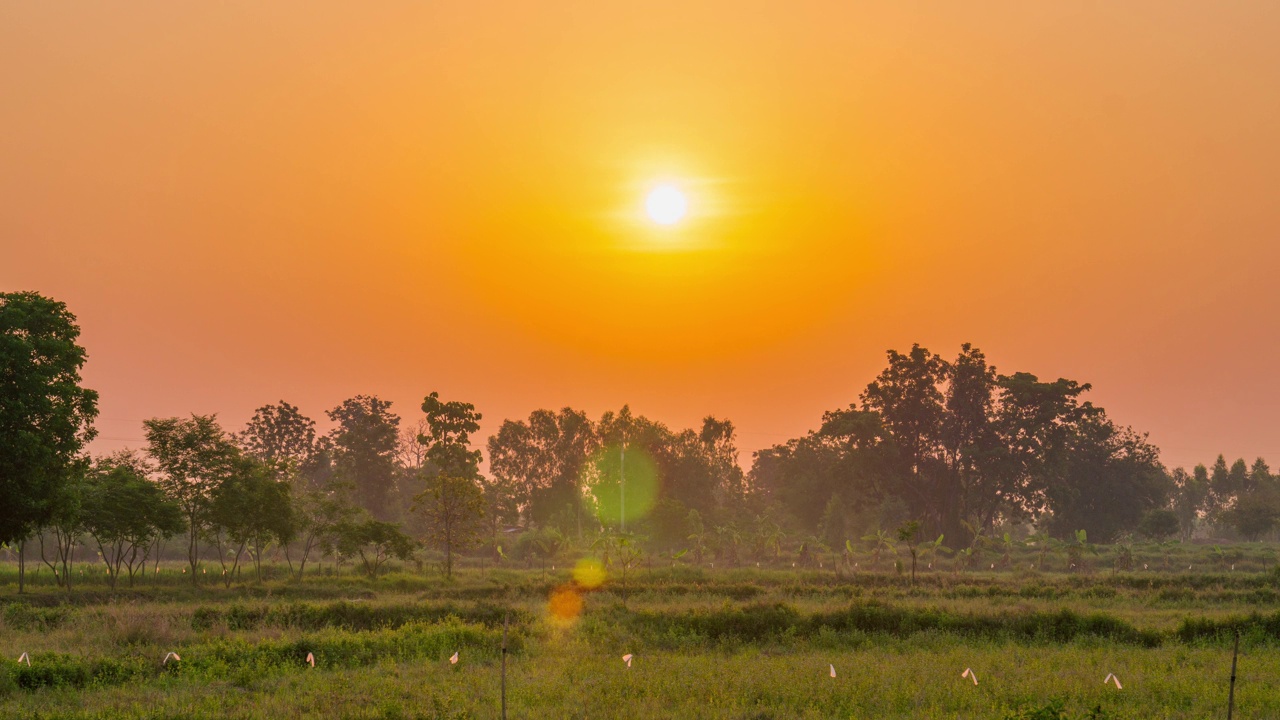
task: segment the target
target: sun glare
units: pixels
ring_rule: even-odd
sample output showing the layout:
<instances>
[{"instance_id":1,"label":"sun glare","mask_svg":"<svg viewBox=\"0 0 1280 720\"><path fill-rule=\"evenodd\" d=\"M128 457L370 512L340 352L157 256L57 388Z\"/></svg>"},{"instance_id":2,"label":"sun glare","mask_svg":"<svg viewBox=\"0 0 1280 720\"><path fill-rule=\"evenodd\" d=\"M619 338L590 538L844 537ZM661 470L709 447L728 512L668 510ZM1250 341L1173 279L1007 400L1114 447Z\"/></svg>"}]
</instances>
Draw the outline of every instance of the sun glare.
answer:
<instances>
[{"instance_id":1,"label":"sun glare","mask_svg":"<svg viewBox=\"0 0 1280 720\"><path fill-rule=\"evenodd\" d=\"M645 206L648 216L656 223L666 226L674 225L684 218L688 209L688 203L684 194L675 185L664 183L653 188L646 197Z\"/></svg>"}]
</instances>

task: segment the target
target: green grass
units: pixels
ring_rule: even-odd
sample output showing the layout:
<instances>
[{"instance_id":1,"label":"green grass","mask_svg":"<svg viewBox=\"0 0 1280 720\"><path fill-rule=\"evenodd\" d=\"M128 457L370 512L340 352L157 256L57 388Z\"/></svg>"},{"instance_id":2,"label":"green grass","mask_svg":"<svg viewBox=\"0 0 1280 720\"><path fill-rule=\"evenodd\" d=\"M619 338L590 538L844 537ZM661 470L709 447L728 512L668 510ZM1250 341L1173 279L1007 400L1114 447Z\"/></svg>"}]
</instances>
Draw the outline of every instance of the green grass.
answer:
<instances>
[{"instance_id":1,"label":"green grass","mask_svg":"<svg viewBox=\"0 0 1280 720\"><path fill-rule=\"evenodd\" d=\"M1175 573L1157 571L1062 573L1010 570L922 572L915 585L894 571L839 576L827 569L646 568L582 597L582 616L567 622L551 617L547 602L552 591L569 583L568 571L468 568L453 580L401 570L375 581L347 572L322 572L299 583L273 567L266 582L190 587L174 566L136 586L112 591L90 575L71 592L41 582L19 597L10 567L0 566L0 717L61 718L210 717L497 718L503 620L509 618L508 717L856 718L1224 718L1231 649L1237 630L1242 636L1236 718L1280 718L1280 612L1275 611L1280 576L1269 569ZM1109 671L1121 677L1123 691L1102 683ZM979 686L959 676L966 667L977 672ZM170 650L183 656L180 662L160 665ZM12 661L28 651L31 667ZM631 669L619 658L635 653Z\"/></svg>"}]
</instances>

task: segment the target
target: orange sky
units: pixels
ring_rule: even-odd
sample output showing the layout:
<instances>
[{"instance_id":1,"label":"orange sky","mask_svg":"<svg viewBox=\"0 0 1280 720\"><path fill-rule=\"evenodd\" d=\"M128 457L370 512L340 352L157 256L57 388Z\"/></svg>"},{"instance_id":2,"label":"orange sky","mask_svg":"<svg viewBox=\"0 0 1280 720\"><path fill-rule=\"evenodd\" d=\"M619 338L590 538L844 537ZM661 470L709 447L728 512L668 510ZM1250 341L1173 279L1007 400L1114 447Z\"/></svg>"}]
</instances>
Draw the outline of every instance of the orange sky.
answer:
<instances>
[{"instance_id":1,"label":"orange sky","mask_svg":"<svg viewBox=\"0 0 1280 720\"><path fill-rule=\"evenodd\" d=\"M237 427L257 405L285 398L316 418L353 393L379 393L413 417L427 391L476 403L490 428L539 407L575 406L593 414L622 405L679 427L712 413L736 421L744 454L814 428L823 410L847 405L884 364L884 349L918 342L949 355L971 340L1000 368L1087 381L1116 420L1149 431L1171 465L1260 453L1280 465L1280 327L1280 5L1266 2L985 3L539 2L2 4L0 8L0 289L34 289L66 301L80 318L90 356L85 380L102 393L99 449L139 443L143 417L213 411ZM676 230L660 231L642 221L642 192L661 178L677 181L690 193L690 218Z\"/></svg>"}]
</instances>

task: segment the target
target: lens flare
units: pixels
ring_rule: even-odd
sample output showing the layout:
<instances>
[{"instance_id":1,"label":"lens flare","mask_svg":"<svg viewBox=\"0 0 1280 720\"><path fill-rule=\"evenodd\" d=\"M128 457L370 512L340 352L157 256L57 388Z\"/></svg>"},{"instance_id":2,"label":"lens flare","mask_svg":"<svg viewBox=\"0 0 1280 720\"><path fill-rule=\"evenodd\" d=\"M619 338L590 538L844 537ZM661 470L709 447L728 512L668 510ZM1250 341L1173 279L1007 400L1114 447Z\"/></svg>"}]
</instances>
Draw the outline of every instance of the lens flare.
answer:
<instances>
[{"instance_id":1,"label":"lens flare","mask_svg":"<svg viewBox=\"0 0 1280 720\"><path fill-rule=\"evenodd\" d=\"M555 589L550 596L548 607L551 619L561 625L567 625L573 623L581 615L583 607L583 599L575 587L571 585L567 585Z\"/></svg>"},{"instance_id":2,"label":"lens flare","mask_svg":"<svg viewBox=\"0 0 1280 720\"><path fill-rule=\"evenodd\" d=\"M584 558L577 563L573 571L573 578L576 584L586 590L593 590L599 588L606 581L606 573L600 562L593 558Z\"/></svg>"},{"instance_id":3,"label":"lens flare","mask_svg":"<svg viewBox=\"0 0 1280 720\"><path fill-rule=\"evenodd\" d=\"M617 527L648 517L659 495L659 474L656 463L642 447L632 445L624 446L615 444L604 447L592 456L584 468L588 477L584 478L600 522L608 527Z\"/></svg>"}]
</instances>

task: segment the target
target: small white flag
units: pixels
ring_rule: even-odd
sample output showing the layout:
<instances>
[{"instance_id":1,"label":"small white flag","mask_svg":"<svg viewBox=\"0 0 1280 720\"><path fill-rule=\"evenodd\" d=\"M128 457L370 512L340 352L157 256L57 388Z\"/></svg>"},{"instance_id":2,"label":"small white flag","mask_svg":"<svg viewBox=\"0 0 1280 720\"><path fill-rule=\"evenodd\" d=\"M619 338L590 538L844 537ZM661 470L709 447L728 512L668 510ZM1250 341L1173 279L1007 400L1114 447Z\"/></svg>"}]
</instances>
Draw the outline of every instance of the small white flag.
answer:
<instances>
[{"instance_id":1,"label":"small white flag","mask_svg":"<svg viewBox=\"0 0 1280 720\"><path fill-rule=\"evenodd\" d=\"M627 667L631 667L631 657L632 657L631 653L627 653L627 654L622 656L622 662L626 663Z\"/></svg>"},{"instance_id":2,"label":"small white flag","mask_svg":"<svg viewBox=\"0 0 1280 720\"><path fill-rule=\"evenodd\" d=\"M315 661L313 653L309 652L306 657L306 661L311 667L315 667Z\"/></svg>"},{"instance_id":3,"label":"small white flag","mask_svg":"<svg viewBox=\"0 0 1280 720\"><path fill-rule=\"evenodd\" d=\"M180 657L177 653L173 652L168 652L162 662L162 665L166 665L171 658L175 661L181 661Z\"/></svg>"},{"instance_id":4,"label":"small white flag","mask_svg":"<svg viewBox=\"0 0 1280 720\"><path fill-rule=\"evenodd\" d=\"M961 677L963 678L967 677L972 679L974 686L979 685L975 674L970 668L966 668Z\"/></svg>"},{"instance_id":5,"label":"small white flag","mask_svg":"<svg viewBox=\"0 0 1280 720\"><path fill-rule=\"evenodd\" d=\"M30 668L31 662L30 664L30 659L28 653L24 652L17 660L18 663L26 662L26 663Z\"/></svg>"},{"instance_id":6,"label":"small white flag","mask_svg":"<svg viewBox=\"0 0 1280 720\"><path fill-rule=\"evenodd\" d=\"M457 651L450 657L449 662L456 665L459 659L459 655Z\"/></svg>"},{"instance_id":7,"label":"small white flag","mask_svg":"<svg viewBox=\"0 0 1280 720\"><path fill-rule=\"evenodd\" d=\"M831 665L830 666L830 677L835 678L837 675L833 664Z\"/></svg>"},{"instance_id":8,"label":"small white flag","mask_svg":"<svg viewBox=\"0 0 1280 720\"><path fill-rule=\"evenodd\" d=\"M1104 684L1110 682L1114 682L1116 689L1122 689L1122 685L1118 679L1119 678L1110 672L1104 680Z\"/></svg>"}]
</instances>

